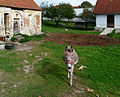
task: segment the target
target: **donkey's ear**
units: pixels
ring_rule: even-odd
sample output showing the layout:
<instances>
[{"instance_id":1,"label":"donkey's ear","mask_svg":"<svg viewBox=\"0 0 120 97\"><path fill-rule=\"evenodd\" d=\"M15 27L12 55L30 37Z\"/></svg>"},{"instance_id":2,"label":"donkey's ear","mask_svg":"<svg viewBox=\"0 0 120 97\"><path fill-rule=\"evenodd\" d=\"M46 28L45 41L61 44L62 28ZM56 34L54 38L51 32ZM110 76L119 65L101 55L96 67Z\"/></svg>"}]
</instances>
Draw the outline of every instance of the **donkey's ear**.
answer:
<instances>
[{"instance_id":1,"label":"donkey's ear","mask_svg":"<svg viewBox=\"0 0 120 97\"><path fill-rule=\"evenodd\" d=\"M64 47L67 48L68 48L68 46Z\"/></svg>"},{"instance_id":2,"label":"donkey's ear","mask_svg":"<svg viewBox=\"0 0 120 97\"><path fill-rule=\"evenodd\" d=\"M68 46L66 46L65 49L66 52L68 49L67 50Z\"/></svg>"},{"instance_id":3,"label":"donkey's ear","mask_svg":"<svg viewBox=\"0 0 120 97\"><path fill-rule=\"evenodd\" d=\"M72 49L72 46L71 47Z\"/></svg>"},{"instance_id":4,"label":"donkey's ear","mask_svg":"<svg viewBox=\"0 0 120 97\"><path fill-rule=\"evenodd\" d=\"M71 52L73 52L73 48L72 47Z\"/></svg>"}]
</instances>

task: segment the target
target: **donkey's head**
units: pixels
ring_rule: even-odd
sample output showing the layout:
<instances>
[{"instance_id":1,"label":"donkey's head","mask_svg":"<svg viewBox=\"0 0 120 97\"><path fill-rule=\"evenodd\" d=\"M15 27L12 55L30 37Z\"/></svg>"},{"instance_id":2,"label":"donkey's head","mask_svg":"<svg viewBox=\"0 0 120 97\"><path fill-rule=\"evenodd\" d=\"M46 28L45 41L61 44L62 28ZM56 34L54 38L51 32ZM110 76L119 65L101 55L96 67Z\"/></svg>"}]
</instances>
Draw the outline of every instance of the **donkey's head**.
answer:
<instances>
[{"instance_id":1,"label":"donkey's head","mask_svg":"<svg viewBox=\"0 0 120 97\"><path fill-rule=\"evenodd\" d=\"M66 46L65 49L66 52L72 53L73 51L73 50L72 46Z\"/></svg>"},{"instance_id":2,"label":"donkey's head","mask_svg":"<svg viewBox=\"0 0 120 97\"><path fill-rule=\"evenodd\" d=\"M66 46L65 49L66 55L65 53L65 58L68 70L69 69L71 69L71 68L74 63L73 62L73 53L72 55L73 50L72 46Z\"/></svg>"}]
</instances>

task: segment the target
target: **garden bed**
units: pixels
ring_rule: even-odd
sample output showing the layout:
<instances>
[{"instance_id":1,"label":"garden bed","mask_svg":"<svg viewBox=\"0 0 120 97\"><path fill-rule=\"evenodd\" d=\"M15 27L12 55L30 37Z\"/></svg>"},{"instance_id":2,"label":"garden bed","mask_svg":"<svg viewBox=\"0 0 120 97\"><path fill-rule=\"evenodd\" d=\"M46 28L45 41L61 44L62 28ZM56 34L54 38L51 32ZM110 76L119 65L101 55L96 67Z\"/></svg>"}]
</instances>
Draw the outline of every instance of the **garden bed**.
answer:
<instances>
[{"instance_id":1,"label":"garden bed","mask_svg":"<svg viewBox=\"0 0 120 97\"><path fill-rule=\"evenodd\" d=\"M58 33L54 34L50 33L47 37L43 38L47 41L51 41L56 43L57 44L65 44L70 45L85 46L102 46L115 45L120 44L120 41L113 38L111 38L107 36L102 36L90 34L64 34Z\"/></svg>"}]
</instances>

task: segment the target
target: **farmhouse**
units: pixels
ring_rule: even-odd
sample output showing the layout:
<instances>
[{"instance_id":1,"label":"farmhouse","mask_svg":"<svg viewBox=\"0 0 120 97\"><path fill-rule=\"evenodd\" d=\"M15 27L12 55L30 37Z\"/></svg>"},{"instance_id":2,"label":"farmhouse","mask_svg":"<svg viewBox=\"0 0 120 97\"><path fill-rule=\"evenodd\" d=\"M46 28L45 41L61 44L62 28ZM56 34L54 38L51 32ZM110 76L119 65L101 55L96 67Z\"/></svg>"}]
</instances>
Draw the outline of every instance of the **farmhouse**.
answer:
<instances>
[{"instance_id":1,"label":"farmhouse","mask_svg":"<svg viewBox=\"0 0 120 97\"><path fill-rule=\"evenodd\" d=\"M96 29L100 29L103 30L105 28L112 28L116 29L116 32L120 32L120 4L119 0L97 0L97 2L93 12L96 16Z\"/></svg>"},{"instance_id":2,"label":"farmhouse","mask_svg":"<svg viewBox=\"0 0 120 97\"><path fill-rule=\"evenodd\" d=\"M14 34L20 33L24 34L31 35L41 34L41 13L42 9L32 0L0 0L0 40L5 40L6 38L10 39Z\"/></svg>"}]
</instances>

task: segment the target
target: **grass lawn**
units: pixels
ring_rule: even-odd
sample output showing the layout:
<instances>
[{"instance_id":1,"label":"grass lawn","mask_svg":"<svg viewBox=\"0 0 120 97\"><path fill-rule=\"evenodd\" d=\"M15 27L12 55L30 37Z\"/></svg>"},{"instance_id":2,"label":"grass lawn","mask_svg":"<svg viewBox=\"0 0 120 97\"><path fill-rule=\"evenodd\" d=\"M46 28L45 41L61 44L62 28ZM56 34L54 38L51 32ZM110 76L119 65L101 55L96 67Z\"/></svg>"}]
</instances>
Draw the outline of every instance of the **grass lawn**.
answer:
<instances>
[{"instance_id":1,"label":"grass lawn","mask_svg":"<svg viewBox=\"0 0 120 97\"><path fill-rule=\"evenodd\" d=\"M119 62L120 56L120 45L115 46L99 47L86 47L74 46L74 48L78 54L79 58L79 62L75 66L73 82L73 87L71 88L68 84L69 82L67 78L67 69L65 64L62 60L62 55L65 45L56 45L55 43L49 42L45 42L40 39L37 38L33 40L35 41L42 42L39 44L34 46L33 50L24 51L8 50L0 51L0 77L1 75L0 82L0 97L39 97L37 96L46 97L70 97L68 96L75 97L96 97L93 93L87 92L85 89L82 93L80 89L81 88L89 87L89 88L94 90L100 97L120 97L120 60ZM64 31L64 28L60 27L59 28L43 25L43 31L45 30L49 30L51 32L57 33L56 29L60 29L57 31ZM89 33L89 31L70 30L72 31L70 33L74 32L75 33ZM87 67L87 68L82 71L77 70L82 65L88 66ZM24 69L30 71L27 73L25 73ZM99 32L93 32L91 31L90 33L94 34Z\"/></svg>"},{"instance_id":2,"label":"grass lawn","mask_svg":"<svg viewBox=\"0 0 120 97\"><path fill-rule=\"evenodd\" d=\"M70 23L62 22L59 23L65 26L56 26L55 22L49 20L45 20L44 22L43 20L42 31L48 33L48 32L57 33L75 33L88 34L99 34L99 32L93 31L94 27L93 28L93 24L89 24L88 27L88 29L84 30L86 29L79 30L81 29L75 29L74 27L74 23ZM65 29L68 29L68 31L65 31Z\"/></svg>"}]
</instances>

